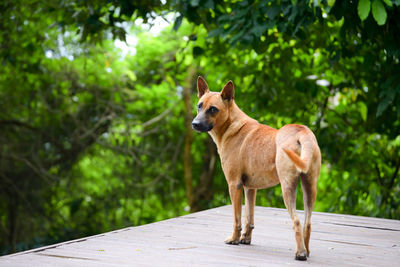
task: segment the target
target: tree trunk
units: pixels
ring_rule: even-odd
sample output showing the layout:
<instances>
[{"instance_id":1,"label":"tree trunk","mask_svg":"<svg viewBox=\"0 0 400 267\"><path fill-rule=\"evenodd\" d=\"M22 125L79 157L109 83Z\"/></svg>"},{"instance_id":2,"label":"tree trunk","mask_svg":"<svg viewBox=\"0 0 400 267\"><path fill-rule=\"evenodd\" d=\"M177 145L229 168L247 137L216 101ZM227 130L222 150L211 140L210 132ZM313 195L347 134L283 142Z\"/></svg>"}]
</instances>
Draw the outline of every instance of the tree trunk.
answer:
<instances>
[{"instance_id":1,"label":"tree trunk","mask_svg":"<svg viewBox=\"0 0 400 267\"><path fill-rule=\"evenodd\" d=\"M212 139L209 135L204 144L206 146L206 150L203 159L203 170L200 176L198 184L194 191L191 208L191 212L194 212L206 209L210 207L209 203L211 202L213 196L212 191L212 183L215 171L215 168L217 160L217 149Z\"/></svg>"},{"instance_id":2,"label":"tree trunk","mask_svg":"<svg viewBox=\"0 0 400 267\"><path fill-rule=\"evenodd\" d=\"M14 253L16 252L17 234L17 208L18 208L16 196L15 195L11 195L9 196L8 211L8 223L9 231L8 241L10 248L10 253Z\"/></svg>"},{"instance_id":3,"label":"tree trunk","mask_svg":"<svg viewBox=\"0 0 400 267\"><path fill-rule=\"evenodd\" d=\"M193 140L193 134L192 123L193 117L192 106L192 102L191 98L193 90L195 78L196 71L196 67L190 67L188 73L187 79L185 84L183 88L183 99L185 106L185 126L186 134L184 148L184 174L186 194L187 200L190 207L192 206L193 198L193 182L192 165L191 148Z\"/></svg>"}]
</instances>

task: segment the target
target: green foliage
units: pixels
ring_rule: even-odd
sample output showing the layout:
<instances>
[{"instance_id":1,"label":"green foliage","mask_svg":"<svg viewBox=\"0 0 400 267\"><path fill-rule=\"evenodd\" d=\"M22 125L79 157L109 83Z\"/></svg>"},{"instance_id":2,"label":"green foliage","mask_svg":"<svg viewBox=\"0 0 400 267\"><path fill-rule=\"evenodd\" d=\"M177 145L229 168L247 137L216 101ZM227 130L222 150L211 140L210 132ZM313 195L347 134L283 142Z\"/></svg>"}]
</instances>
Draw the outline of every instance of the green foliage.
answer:
<instances>
[{"instance_id":1,"label":"green foliage","mask_svg":"<svg viewBox=\"0 0 400 267\"><path fill-rule=\"evenodd\" d=\"M0 238L1 254L134 225L138 225L184 214L188 211L183 174L183 146L185 135L182 89L188 78L188 69L195 66L198 73L205 76L212 90L219 91L228 80L233 80L236 86L235 99L244 111L261 122L277 128L289 123L306 124L315 132L323 154L323 163L319 183L316 210L400 219L400 69L399 65L400 47L399 1L368 0L354 1L216 1L210 0L188 1L167 1L164 5L157 1L1 1L0 6L0 59L0 105L2 109L0 116ZM154 17L171 11L176 13L175 21L155 37L136 25L130 27L130 34L137 38L136 54L122 57L110 39L124 39L128 26L122 22L139 19L151 24ZM213 198L200 204L201 208L209 208L229 203L225 179L218 163L210 188ZM199 177L204 168L206 134L194 133L192 152L194 188L201 184ZM284 207L279 186L258 192L257 205ZM193 113L197 101L193 87ZM303 204L299 190L298 209Z\"/></svg>"},{"instance_id":2,"label":"green foliage","mask_svg":"<svg viewBox=\"0 0 400 267\"><path fill-rule=\"evenodd\" d=\"M383 25L386 23L387 17L387 12L385 7L381 1L379 0L373 0L372 3L372 14L374 18L378 25ZM368 16L370 12L371 8L371 1L369 0L360 0L358 4L358 14L361 20L364 21ZM390 0L383 0L383 1L387 6L392 7L393 5L392 1Z\"/></svg>"},{"instance_id":3,"label":"green foliage","mask_svg":"<svg viewBox=\"0 0 400 267\"><path fill-rule=\"evenodd\" d=\"M371 3L370 0L360 0L358 4L358 14L361 20L364 21L368 16L370 12L371 7Z\"/></svg>"},{"instance_id":4,"label":"green foliage","mask_svg":"<svg viewBox=\"0 0 400 267\"><path fill-rule=\"evenodd\" d=\"M387 13L385 8L381 1L379 0L373 0L372 5L372 14L378 25L384 25L386 21L387 17ZM390 1L389 3L391 3Z\"/></svg>"}]
</instances>

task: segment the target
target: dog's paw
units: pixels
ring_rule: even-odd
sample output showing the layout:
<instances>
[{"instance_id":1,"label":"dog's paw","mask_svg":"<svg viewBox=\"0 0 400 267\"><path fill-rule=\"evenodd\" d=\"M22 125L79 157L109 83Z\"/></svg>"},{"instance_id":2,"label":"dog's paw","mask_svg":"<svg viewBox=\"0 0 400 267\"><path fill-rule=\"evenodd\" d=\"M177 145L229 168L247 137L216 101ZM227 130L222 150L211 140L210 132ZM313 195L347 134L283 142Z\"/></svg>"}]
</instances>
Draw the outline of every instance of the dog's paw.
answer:
<instances>
[{"instance_id":1,"label":"dog's paw","mask_svg":"<svg viewBox=\"0 0 400 267\"><path fill-rule=\"evenodd\" d=\"M308 260L307 259L307 253L305 252L296 252L295 256L295 260L304 261Z\"/></svg>"},{"instance_id":2,"label":"dog's paw","mask_svg":"<svg viewBox=\"0 0 400 267\"><path fill-rule=\"evenodd\" d=\"M240 244L250 245L251 244L251 240L241 239L240 242Z\"/></svg>"},{"instance_id":3,"label":"dog's paw","mask_svg":"<svg viewBox=\"0 0 400 267\"><path fill-rule=\"evenodd\" d=\"M251 244L251 238L247 237L243 235L242 236L240 239L240 244L244 244L249 245Z\"/></svg>"},{"instance_id":4,"label":"dog's paw","mask_svg":"<svg viewBox=\"0 0 400 267\"><path fill-rule=\"evenodd\" d=\"M239 244L239 240L238 238L234 238L230 237L228 238L224 241L226 245L227 244L233 245L237 245Z\"/></svg>"}]
</instances>

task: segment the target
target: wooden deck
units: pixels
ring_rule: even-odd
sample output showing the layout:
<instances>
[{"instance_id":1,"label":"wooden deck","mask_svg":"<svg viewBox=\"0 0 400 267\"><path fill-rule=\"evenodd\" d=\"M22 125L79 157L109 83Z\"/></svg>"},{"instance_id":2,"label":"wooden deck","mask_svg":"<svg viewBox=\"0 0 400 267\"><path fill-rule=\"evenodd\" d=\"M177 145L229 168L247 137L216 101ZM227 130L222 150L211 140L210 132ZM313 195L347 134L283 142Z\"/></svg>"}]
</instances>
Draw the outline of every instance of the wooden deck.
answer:
<instances>
[{"instance_id":1,"label":"wooden deck","mask_svg":"<svg viewBox=\"0 0 400 267\"><path fill-rule=\"evenodd\" d=\"M160 266L323 266L400 266L400 221L354 216L314 212L312 219L312 231L310 244L311 256L306 262L294 261L295 240L290 219L286 210L273 208L255 207L255 228L251 245L226 245L223 241L232 231L232 215L230 205L142 226L132 227L94 236L0 257L0 266ZM301 218L303 213L299 211Z\"/></svg>"}]
</instances>

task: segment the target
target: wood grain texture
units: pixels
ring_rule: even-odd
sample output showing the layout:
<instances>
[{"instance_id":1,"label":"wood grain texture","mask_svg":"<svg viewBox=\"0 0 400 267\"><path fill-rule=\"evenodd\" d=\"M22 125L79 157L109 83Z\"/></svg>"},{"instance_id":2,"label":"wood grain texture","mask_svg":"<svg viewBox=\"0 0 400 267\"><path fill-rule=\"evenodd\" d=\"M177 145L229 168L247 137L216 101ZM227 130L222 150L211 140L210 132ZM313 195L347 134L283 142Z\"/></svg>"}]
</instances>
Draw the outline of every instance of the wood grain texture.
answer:
<instances>
[{"instance_id":1,"label":"wood grain texture","mask_svg":"<svg viewBox=\"0 0 400 267\"><path fill-rule=\"evenodd\" d=\"M307 262L299 262L294 260L295 241L292 229L292 224L287 211L283 209L255 207L255 227L251 245L225 245L224 240L230 233L232 225L232 206L224 206L217 208L159 222L136 227L131 227L111 232L0 257L0 266L160 266L394 266L400 262L400 221L356 216L313 212L312 220L312 231L310 245L311 255ZM300 217L303 218L303 211L298 211Z\"/></svg>"}]
</instances>

